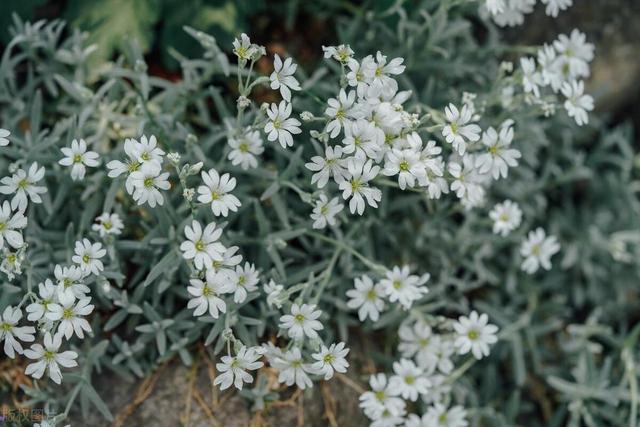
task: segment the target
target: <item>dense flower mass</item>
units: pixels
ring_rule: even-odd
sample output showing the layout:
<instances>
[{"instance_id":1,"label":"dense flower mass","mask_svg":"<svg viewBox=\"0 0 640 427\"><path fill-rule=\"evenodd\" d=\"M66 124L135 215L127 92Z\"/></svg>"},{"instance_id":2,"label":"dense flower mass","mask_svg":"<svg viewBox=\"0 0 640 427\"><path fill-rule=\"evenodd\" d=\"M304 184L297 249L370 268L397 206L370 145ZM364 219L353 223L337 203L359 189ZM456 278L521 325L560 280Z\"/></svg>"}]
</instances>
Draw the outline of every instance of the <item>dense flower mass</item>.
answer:
<instances>
[{"instance_id":1,"label":"dense flower mass","mask_svg":"<svg viewBox=\"0 0 640 427\"><path fill-rule=\"evenodd\" d=\"M542 120L562 107L578 126L586 126L595 101L584 91L595 49L578 29L528 53L515 64L503 62L495 76L478 75L477 93L460 92L445 79L430 89L412 83L413 58L343 44L322 47L324 62L309 74L289 56L258 45L245 33L234 40L227 57L211 35L185 28L204 47L204 59L192 60L175 55L184 71L184 81L173 84L148 75L142 55L130 67L111 74L95 94L81 85L50 83L100 107L96 118L81 110L68 120L69 131L56 130L41 154L19 138L18 128L0 129L0 148L21 149L0 178L0 267L11 291L1 297L0 341L8 358L26 357L25 374L40 382L60 383L77 365L90 367L66 380L83 388L99 357L112 357L106 366L119 374L142 376L151 366L177 356L186 364L194 363L189 347L204 340L206 355L218 358L212 384L222 390L237 388L260 408L291 386L304 391L333 378L355 385L355 343L370 331L390 333L367 367L369 390L360 393L359 405L373 427L467 427L485 402L470 396L471 381L457 381L475 364L505 358L494 346L537 342L537 329L530 328L531 312L541 303L538 293L505 314L491 307L504 302L483 297L482 286L517 290L553 269L552 258L562 250L564 266L578 251L562 228L548 224L532 205L547 207L540 193L573 176L585 177L582 161L564 176L555 167L543 170L555 180L539 186L529 185L541 161L529 142L545 132L531 134L530 117ZM533 9L536 0L481 0L481 14L501 26L519 25ZM573 4L572 0L541 0L547 14L554 17ZM516 353L513 362L519 387L529 379L521 372L525 363L539 364ZM225 81L224 97L211 82ZM432 51L447 57L455 53L437 47ZM101 99L114 85L114 99ZM134 89L134 101L120 94ZM554 322L542 329L559 330ZM458 6L455 1L437 14ZM83 349L98 348L89 357ZM424 11L428 23L436 18Z\"/></svg>"}]
</instances>

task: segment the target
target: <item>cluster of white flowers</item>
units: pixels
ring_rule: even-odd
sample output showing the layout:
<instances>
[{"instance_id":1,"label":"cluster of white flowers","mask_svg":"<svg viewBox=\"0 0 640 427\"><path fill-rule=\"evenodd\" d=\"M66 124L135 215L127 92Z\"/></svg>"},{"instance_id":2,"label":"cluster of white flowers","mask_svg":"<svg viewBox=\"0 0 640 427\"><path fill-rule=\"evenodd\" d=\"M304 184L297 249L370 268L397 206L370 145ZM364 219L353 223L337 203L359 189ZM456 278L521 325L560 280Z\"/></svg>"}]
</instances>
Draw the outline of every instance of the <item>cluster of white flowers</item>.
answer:
<instances>
[{"instance_id":1,"label":"cluster of white flowers","mask_svg":"<svg viewBox=\"0 0 640 427\"><path fill-rule=\"evenodd\" d=\"M589 95L584 93L584 78L588 78L590 74L590 68L589 63L594 59L594 48L593 44L586 42L586 35L575 28L569 36L562 34L550 45L545 44L542 48L538 50L536 58L524 57L520 59L521 75L521 83L524 91L527 96L526 100L531 103L540 105L546 115L554 114L555 108L553 98L545 97L541 90L543 88L549 88L554 95L561 95L564 99L563 105L569 116L574 118L577 124L581 126L588 123L588 112L594 109L594 99Z\"/></svg>"},{"instance_id":2,"label":"cluster of white flowers","mask_svg":"<svg viewBox=\"0 0 640 427\"><path fill-rule=\"evenodd\" d=\"M525 15L531 13L536 5L536 0L480 0L484 11L487 11L496 24L503 27L507 26L511 27L523 24ZM554 18L558 16L559 12L567 9L573 5L573 0L540 0L545 7L545 13Z\"/></svg>"},{"instance_id":3,"label":"cluster of white flowers","mask_svg":"<svg viewBox=\"0 0 640 427\"><path fill-rule=\"evenodd\" d=\"M161 172L165 153L158 145L155 136L148 138L143 135L139 141L132 139L125 139L124 148L127 158L125 161L113 160L106 165L109 170L108 176L114 179L125 173L126 177L125 187L127 191L140 206L146 203L151 207L164 204L164 197L160 190L168 190L171 186L168 180L169 172Z\"/></svg>"},{"instance_id":4,"label":"cluster of white flowers","mask_svg":"<svg viewBox=\"0 0 640 427\"><path fill-rule=\"evenodd\" d=\"M92 243L86 238L75 243L75 253L72 259L73 264L68 266L56 265L54 269L54 281L48 278L38 284L38 292L28 292L17 307L7 306L0 318L0 341L4 340L4 353L14 359L16 352L36 361L26 367L25 373L37 379L41 379L45 372L55 383L60 384L62 380L61 366L66 368L77 366L77 353L71 350L60 351L64 339L70 340L74 335L83 340L86 332L91 333L91 326L85 317L93 312L94 307L91 303L90 289L86 284L90 276L99 276L104 269L102 258L107 254L101 243ZM43 344L38 343L32 344L30 349L23 349L20 342L34 342L36 329L43 334ZM37 326L17 326L23 315L21 306L27 301L32 301L26 306L27 320Z\"/></svg>"},{"instance_id":5,"label":"cluster of white flowers","mask_svg":"<svg viewBox=\"0 0 640 427\"><path fill-rule=\"evenodd\" d=\"M423 319L407 321L401 325L398 333L400 340L398 348L401 358L393 364L393 375L388 375L381 373L370 376L371 391L364 392L360 397L360 405L364 412L372 421L371 426L453 426L462 427L467 426L465 407L458 405L450 406L444 402L451 402L451 383L449 379L455 369L454 356L471 353L474 359L480 359L490 354L489 346L497 341L498 327L488 323L488 316L472 311L469 316L460 316L457 321L447 319L431 320L438 327L439 333ZM407 414L407 402L416 402L420 398L427 407L423 415Z\"/></svg>"}]
</instances>

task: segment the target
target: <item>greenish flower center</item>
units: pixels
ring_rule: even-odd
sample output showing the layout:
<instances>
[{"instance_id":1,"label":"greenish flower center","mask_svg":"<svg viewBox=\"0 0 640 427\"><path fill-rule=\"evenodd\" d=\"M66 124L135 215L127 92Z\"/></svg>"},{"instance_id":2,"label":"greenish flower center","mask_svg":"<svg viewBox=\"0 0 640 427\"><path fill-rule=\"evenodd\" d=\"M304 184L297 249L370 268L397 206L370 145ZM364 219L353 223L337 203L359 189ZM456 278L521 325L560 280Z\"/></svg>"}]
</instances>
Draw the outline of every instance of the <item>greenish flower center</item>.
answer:
<instances>
[{"instance_id":1,"label":"greenish flower center","mask_svg":"<svg viewBox=\"0 0 640 427\"><path fill-rule=\"evenodd\" d=\"M238 148L241 152L245 153L249 151L249 147L248 144L244 143L241 143Z\"/></svg>"},{"instance_id":2,"label":"greenish flower center","mask_svg":"<svg viewBox=\"0 0 640 427\"><path fill-rule=\"evenodd\" d=\"M415 377L411 375L408 375L404 377L404 379L406 384L410 385L414 384L415 380Z\"/></svg>"},{"instance_id":3,"label":"greenish flower center","mask_svg":"<svg viewBox=\"0 0 640 427\"><path fill-rule=\"evenodd\" d=\"M238 277L238 285L243 286L246 284L246 276L242 275Z\"/></svg>"},{"instance_id":4,"label":"greenish flower center","mask_svg":"<svg viewBox=\"0 0 640 427\"><path fill-rule=\"evenodd\" d=\"M203 251L205 247L205 245L203 241L202 240L198 240L195 244L195 249L198 251Z\"/></svg>"},{"instance_id":5,"label":"greenish flower center","mask_svg":"<svg viewBox=\"0 0 640 427\"><path fill-rule=\"evenodd\" d=\"M47 350L44 353L43 358L48 362L52 361L55 358L56 354L57 353Z\"/></svg>"},{"instance_id":6,"label":"greenish flower center","mask_svg":"<svg viewBox=\"0 0 640 427\"><path fill-rule=\"evenodd\" d=\"M132 161L128 163L127 168L128 172L131 173L137 171L140 167L141 166L139 162L135 161Z\"/></svg>"},{"instance_id":7,"label":"greenish flower center","mask_svg":"<svg viewBox=\"0 0 640 427\"><path fill-rule=\"evenodd\" d=\"M456 134L458 131L458 124L454 122L450 124L450 127L452 131L452 133Z\"/></svg>"},{"instance_id":8,"label":"greenish flower center","mask_svg":"<svg viewBox=\"0 0 640 427\"><path fill-rule=\"evenodd\" d=\"M63 311L63 319L70 319L74 317L74 314L72 309L70 308L65 308Z\"/></svg>"},{"instance_id":9,"label":"greenish flower center","mask_svg":"<svg viewBox=\"0 0 640 427\"><path fill-rule=\"evenodd\" d=\"M467 333L468 337L470 340L474 340L478 339L479 335L478 331L472 330Z\"/></svg>"},{"instance_id":10,"label":"greenish flower center","mask_svg":"<svg viewBox=\"0 0 640 427\"><path fill-rule=\"evenodd\" d=\"M402 286L402 285L401 281L395 280L397 281L393 281L393 288L397 290L401 288Z\"/></svg>"},{"instance_id":11,"label":"greenish flower center","mask_svg":"<svg viewBox=\"0 0 640 427\"><path fill-rule=\"evenodd\" d=\"M152 187L154 183L154 179L152 177L148 177L144 179L144 186L148 188L148 187Z\"/></svg>"},{"instance_id":12,"label":"greenish flower center","mask_svg":"<svg viewBox=\"0 0 640 427\"><path fill-rule=\"evenodd\" d=\"M75 156L74 154L73 161L75 163L81 163L82 161L82 155L80 154L76 154Z\"/></svg>"},{"instance_id":13,"label":"greenish flower center","mask_svg":"<svg viewBox=\"0 0 640 427\"><path fill-rule=\"evenodd\" d=\"M150 159L150 154L147 152L143 152L141 156L140 157L141 159L145 161L149 161Z\"/></svg>"},{"instance_id":14,"label":"greenish flower center","mask_svg":"<svg viewBox=\"0 0 640 427\"><path fill-rule=\"evenodd\" d=\"M409 170L409 165L407 161L405 160L404 160L400 162L399 167L401 171L405 171L405 172Z\"/></svg>"},{"instance_id":15,"label":"greenish flower center","mask_svg":"<svg viewBox=\"0 0 640 427\"><path fill-rule=\"evenodd\" d=\"M294 316L295 321L299 323L301 323L305 320L305 316L301 314L298 314Z\"/></svg>"},{"instance_id":16,"label":"greenish flower center","mask_svg":"<svg viewBox=\"0 0 640 427\"><path fill-rule=\"evenodd\" d=\"M18 183L17 187L20 189L25 189L28 187L29 183L27 179L26 178L22 178Z\"/></svg>"},{"instance_id":17,"label":"greenish flower center","mask_svg":"<svg viewBox=\"0 0 640 427\"><path fill-rule=\"evenodd\" d=\"M216 295L215 294L215 293L209 286L205 284L203 288L202 294L204 297L208 297Z\"/></svg>"},{"instance_id":18,"label":"greenish flower center","mask_svg":"<svg viewBox=\"0 0 640 427\"><path fill-rule=\"evenodd\" d=\"M218 192L214 191L211 192L211 197L213 201L218 200L220 198L220 194Z\"/></svg>"},{"instance_id":19,"label":"greenish flower center","mask_svg":"<svg viewBox=\"0 0 640 427\"><path fill-rule=\"evenodd\" d=\"M330 354L326 354L323 358L323 361L326 363L330 363L334 362L335 358L334 358L333 354L329 353Z\"/></svg>"},{"instance_id":20,"label":"greenish flower center","mask_svg":"<svg viewBox=\"0 0 640 427\"><path fill-rule=\"evenodd\" d=\"M91 257L87 254L86 254L82 256L82 259L83 263L89 263L91 259Z\"/></svg>"},{"instance_id":21,"label":"greenish flower center","mask_svg":"<svg viewBox=\"0 0 640 427\"><path fill-rule=\"evenodd\" d=\"M362 185L360 181L356 179L353 179L351 182L351 186L353 194L354 193L358 192Z\"/></svg>"},{"instance_id":22,"label":"greenish flower center","mask_svg":"<svg viewBox=\"0 0 640 427\"><path fill-rule=\"evenodd\" d=\"M7 332L11 331L12 327L12 325L8 323L4 322L5 323L0 324L0 329L3 331Z\"/></svg>"},{"instance_id":23,"label":"greenish flower center","mask_svg":"<svg viewBox=\"0 0 640 427\"><path fill-rule=\"evenodd\" d=\"M104 221L106 222L103 222L103 227L107 230L108 230L112 229L113 225L112 222L108 221Z\"/></svg>"},{"instance_id":24,"label":"greenish flower center","mask_svg":"<svg viewBox=\"0 0 640 427\"><path fill-rule=\"evenodd\" d=\"M367 292L366 296L367 300L368 300L372 301L377 299L377 295L374 289L371 289Z\"/></svg>"},{"instance_id":25,"label":"greenish flower center","mask_svg":"<svg viewBox=\"0 0 640 427\"><path fill-rule=\"evenodd\" d=\"M273 127L276 129L280 129L282 124L281 121L276 119L276 120L273 121Z\"/></svg>"},{"instance_id":26,"label":"greenish flower center","mask_svg":"<svg viewBox=\"0 0 640 427\"><path fill-rule=\"evenodd\" d=\"M4 231L6 228L6 223L0 223L0 232Z\"/></svg>"}]
</instances>

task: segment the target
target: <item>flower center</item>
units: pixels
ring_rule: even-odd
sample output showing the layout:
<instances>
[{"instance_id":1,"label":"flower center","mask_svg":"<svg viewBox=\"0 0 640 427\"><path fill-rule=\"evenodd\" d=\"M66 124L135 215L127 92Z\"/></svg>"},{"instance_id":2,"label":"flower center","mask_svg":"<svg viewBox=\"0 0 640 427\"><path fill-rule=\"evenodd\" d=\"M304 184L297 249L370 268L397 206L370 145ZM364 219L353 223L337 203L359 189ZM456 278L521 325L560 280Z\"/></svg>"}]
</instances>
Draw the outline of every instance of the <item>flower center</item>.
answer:
<instances>
[{"instance_id":1,"label":"flower center","mask_svg":"<svg viewBox=\"0 0 640 427\"><path fill-rule=\"evenodd\" d=\"M140 157L141 159L145 161L149 161L150 159L150 154L147 152L143 152Z\"/></svg>"},{"instance_id":2,"label":"flower center","mask_svg":"<svg viewBox=\"0 0 640 427\"><path fill-rule=\"evenodd\" d=\"M294 316L294 318L297 323L301 323L304 322L305 318L306 317L302 314L298 314Z\"/></svg>"},{"instance_id":3,"label":"flower center","mask_svg":"<svg viewBox=\"0 0 640 427\"><path fill-rule=\"evenodd\" d=\"M329 210L328 206L326 205L325 205L321 207L320 211L321 215L326 216L328 214Z\"/></svg>"},{"instance_id":4,"label":"flower center","mask_svg":"<svg viewBox=\"0 0 640 427\"><path fill-rule=\"evenodd\" d=\"M354 193L358 192L362 185L360 181L356 179L353 179L351 182L351 186L353 194Z\"/></svg>"},{"instance_id":5,"label":"flower center","mask_svg":"<svg viewBox=\"0 0 640 427\"><path fill-rule=\"evenodd\" d=\"M12 325L8 323L5 322L5 323L0 324L0 330L7 332L11 331L12 329Z\"/></svg>"},{"instance_id":6,"label":"flower center","mask_svg":"<svg viewBox=\"0 0 640 427\"><path fill-rule=\"evenodd\" d=\"M414 376L410 375L406 375L404 379L406 383L406 384L410 385L414 384L415 380Z\"/></svg>"},{"instance_id":7,"label":"flower center","mask_svg":"<svg viewBox=\"0 0 640 427\"><path fill-rule=\"evenodd\" d=\"M214 260L212 263L212 268L216 270L220 269L222 266L223 265L221 261Z\"/></svg>"},{"instance_id":8,"label":"flower center","mask_svg":"<svg viewBox=\"0 0 640 427\"><path fill-rule=\"evenodd\" d=\"M202 291L202 295L205 297L215 296L215 293L209 286L205 284Z\"/></svg>"},{"instance_id":9,"label":"flower center","mask_svg":"<svg viewBox=\"0 0 640 427\"><path fill-rule=\"evenodd\" d=\"M362 143L362 138L360 137L355 137L354 140L354 145L356 146L360 146Z\"/></svg>"},{"instance_id":10,"label":"flower center","mask_svg":"<svg viewBox=\"0 0 640 427\"><path fill-rule=\"evenodd\" d=\"M499 151L497 146L492 146L488 148L488 152L493 155L497 155Z\"/></svg>"},{"instance_id":11,"label":"flower center","mask_svg":"<svg viewBox=\"0 0 640 427\"><path fill-rule=\"evenodd\" d=\"M152 177L148 177L144 179L144 186L148 188L148 187L152 187L154 183L154 179Z\"/></svg>"},{"instance_id":12,"label":"flower center","mask_svg":"<svg viewBox=\"0 0 640 427\"><path fill-rule=\"evenodd\" d=\"M72 280L68 278L64 278L63 281L63 285L65 289L72 285ZM83 259L84 261L84 256Z\"/></svg>"},{"instance_id":13,"label":"flower center","mask_svg":"<svg viewBox=\"0 0 640 427\"><path fill-rule=\"evenodd\" d=\"M385 399L385 394L384 390L379 390L374 393L374 394L377 400L381 401Z\"/></svg>"},{"instance_id":14,"label":"flower center","mask_svg":"<svg viewBox=\"0 0 640 427\"><path fill-rule=\"evenodd\" d=\"M282 124L280 120L277 119L273 121L273 127L276 129L280 129Z\"/></svg>"},{"instance_id":15,"label":"flower center","mask_svg":"<svg viewBox=\"0 0 640 427\"><path fill-rule=\"evenodd\" d=\"M467 334L469 339L472 340L477 340L479 336L479 335L478 331L474 330L470 330Z\"/></svg>"},{"instance_id":16,"label":"flower center","mask_svg":"<svg viewBox=\"0 0 640 427\"><path fill-rule=\"evenodd\" d=\"M4 231L6 228L6 223L0 223L0 232Z\"/></svg>"},{"instance_id":17,"label":"flower center","mask_svg":"<svg viewBox=\"0 0 640 427\"><path fill-rule=\"evenodd\" d=\"M238 285L240 286L244 286L246 283L246 276L242 275L238 277Z\"/></svg>"},{"instance_id":18,"label":"flower center","mask_svg":"<svg viewBox=\"0 0 640 427\"><path fill-rule=\"evenodd\" d=\"M86 254L82 256L82 259L83 263L89 263L91 259L90 255L88 254Z\"/></svg>"},{"instance_id":19,"label":"flower center","mask_svg":"<svg viewBox=\"0 0 640 427\"><path fill-rule=\"evenodd\" d=\"M409 170L409 165L407 161L405 160L404 160L400 162L399 167L401 171L405 171L405 172Z\"/></svg>"},{"instance_id":20,"label":"flower center","mask_svg":"<svg viewBox=\"0 0 640 427\"><path fill-rule=\"evenodd\" d=\"M137 171L138 171L139 167L140 167L140 163L136 161L132 161L128 163L127 168L128 172L131 173Z\"/></svg>"},{"instance_id":21,"label":"flower center","mask_svg":"<svg viewBox=\"0 0 640 427\"><path fill-rule=\"evenodd\" d=\"M531 251L533 255L538 256L540 255L541 250L539 245L534 245Z\"/></svg>"},{"instance_id":22,"label":"flower center","mask_svg":"<svg viewBox=\"0 0 640 427\"><path fill-rule=\"evenodd\" d=\"M17 256L15 254L11 253L12 254L7 255L6 259L10 264L14 264L17 260Z\"/></svg>"},{"instance_id":23,"label":"flower center","mask_svg":"<svg viewBox=\"0 0 640 427\"><path fill-rule=\"evenodd\" d=\"M63 319L70 319L75 316L74 315L73 310L70 308L65 308L63 311Z\"/></svg>"},{"instance_id":24,"label":"flower center","mask_svg":"<svg viewBox=\"0 0 640 427\"><path fill-rule=\"evenodd\" d=\"M419 340L419 345L424 348L425 347L429 344L429 340L427 338L423 338Z\"/></svg>"},{"instance_id":25,"label":"flower center","mask_svg":"<svg viewBox=\"0 0 640 427\"><path fill-rule=\"evenodd\" d=\"M44 353L43 358L48 362L52 361L55 357L56 353L48 350L47 349Z\"/></svg>"},{"instance_id":26,"label":"flower center","mask_svg":"<svg viewBox=\"0 0 640 427\"><path fill-rule=\"evenodd\" d=\"M458 131L458 124L454 122L450 124L450 127L452 131L452 133L456 134Z\"/></svg>"},{"instance_id":27,"label":"flower center","mask_svg":"<svg viewBox=\"0 0 640 427\"><path fill-rule=\"evenodd\" d=\"M393 288L397 290L401 288L402 286L402 282L398 280L394 281L393 282Z\"/></svg>"},{"instance_id":28,"label":"flower center","mask_svg":"<svg viewBox=\"0 0 640 427\"><path fill-rule=\"evenodd\" d=\"M345 118L345 113L343 109L341 107L336 113L335 118L339 120L341 120Z\"/></svg>"},{"instance_id":29,"label":"flower center","mask_svg":"<svg viewBox=\"0 0 640 427\"><path fill-rule=\"evenodd\" d=\"M326 363L332 363L335 359L333 355L334 354L328 353L330 354L326 354L323 358L323 361Z\"/></svg>"},{"instance_id":30,"label":"flower center","mask_svg":"<svg viewBox=\"0 0 640 427\"><path fill-rule=\"evenodd\" d=\"M249 151L249 147L248 144L244 143L241 143L238 148L241 152L245 153Z\"/></svg>"},{"instance_id":31,"label":"flower center","mask_svg":"<svg viewBox=\"0 0 640 427\"><path fill-rule=\"evenodd\" d=\"M214 191L211 192L211 197L213 201L218 200L220 198L220 194L218 192Z\"/></svg>"},{"instance_id":32,"label":"flower center","mask_svg":"<svg viewBox=\"0 0 640 427\"><path fill-rule=\"evenodd\" d=\"M82 155L80 154L76 154L75 156L74 154L73 161L75 163L81 163L82 161Z\"/></svg>"},{"instance_id":33,"label":"flower center","mask_svg":"<svg viewBox=\"0 0 640 427\"><path fill-rule=\"evenodd\" d=\"M504 221L502 222L507 222L509 220L509 216L505 213L504 213L499 216L499 220Z\"/></svg>"},{"instance_id":34,"label":"flower center","mask_svg":"<svg viewBox=\"0 0 640 427\"><path fill-rule=\"evenodd\" d=\"M26 178L22 178L18 183L17 187L20 189L25 189L28 187L29 183L27 179Z\"/></svg>"},{"instance_id":35,"label":"flower center","mask_svg":"<svg viewBox=\"0 0 640 427\"><path fill-rule=\"evenodd\" d=\"M198 240L195 244L195 249L200 252L204 250L205 246L204 242L202 240Z\"/></svg>"},{"instance_id":36,"label":"flower center","mask_svg":"<svg viewBox=\"0 0 640 427\"><path fill-rule=\"evenodd\" d=\"M368 300L372 301L377 299L377 295L374 289L371 289L367 292L366 296L367 300Z\"/></svg>"}]
</instances>

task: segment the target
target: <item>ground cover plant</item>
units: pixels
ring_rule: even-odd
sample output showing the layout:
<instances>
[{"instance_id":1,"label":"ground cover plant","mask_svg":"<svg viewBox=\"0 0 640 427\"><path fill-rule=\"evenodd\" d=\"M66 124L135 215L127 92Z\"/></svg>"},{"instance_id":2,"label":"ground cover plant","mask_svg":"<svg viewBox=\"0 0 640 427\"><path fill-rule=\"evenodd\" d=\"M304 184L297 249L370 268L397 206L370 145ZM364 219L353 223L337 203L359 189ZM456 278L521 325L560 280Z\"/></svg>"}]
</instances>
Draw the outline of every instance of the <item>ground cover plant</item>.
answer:
<instances>
[{"instance_id":1,"label":"ground cover plant","mask_svg":"<svg viewBox=\"0 0 640 427\"><path fill-rule=\"evenodd\" d=\"M105 373L142 378L173 357L188 365L199 342L217 361L214 385L226 393L239 392L253 410L265 410L276 399L350 373L353 337L382 336L380 347L370 356L378 372L355 379L368 388L358 399L372 427L399 426L636 425L638 417L638 245L640 241L637 162L630 126L610 127L594 113L594 98L586 91L596 50L586 34L572 27L537 47L506 43L501 27L521 25L537 5L552 19L574 4L571 0L430 1L353 6L335 19L336 44L306 47L321 52L322 61L302 68L285 46L272 52L243 32L228 44L192 26L182 28L199 54L193 58L168 48L179 69L179 79L151 74L140 44L132 37L112 61L96 63L91 56L102 47L89 43L90 34L69 28L63 20L27 22L15 15L0 64L0 245L1 255L0 332L4 367L16 362L29 382L19 388L25 405L45 409L36 426L65 426L72 411L99 411L108 422L114 418L94 380Z\"/></svg>"}]
</instances>

